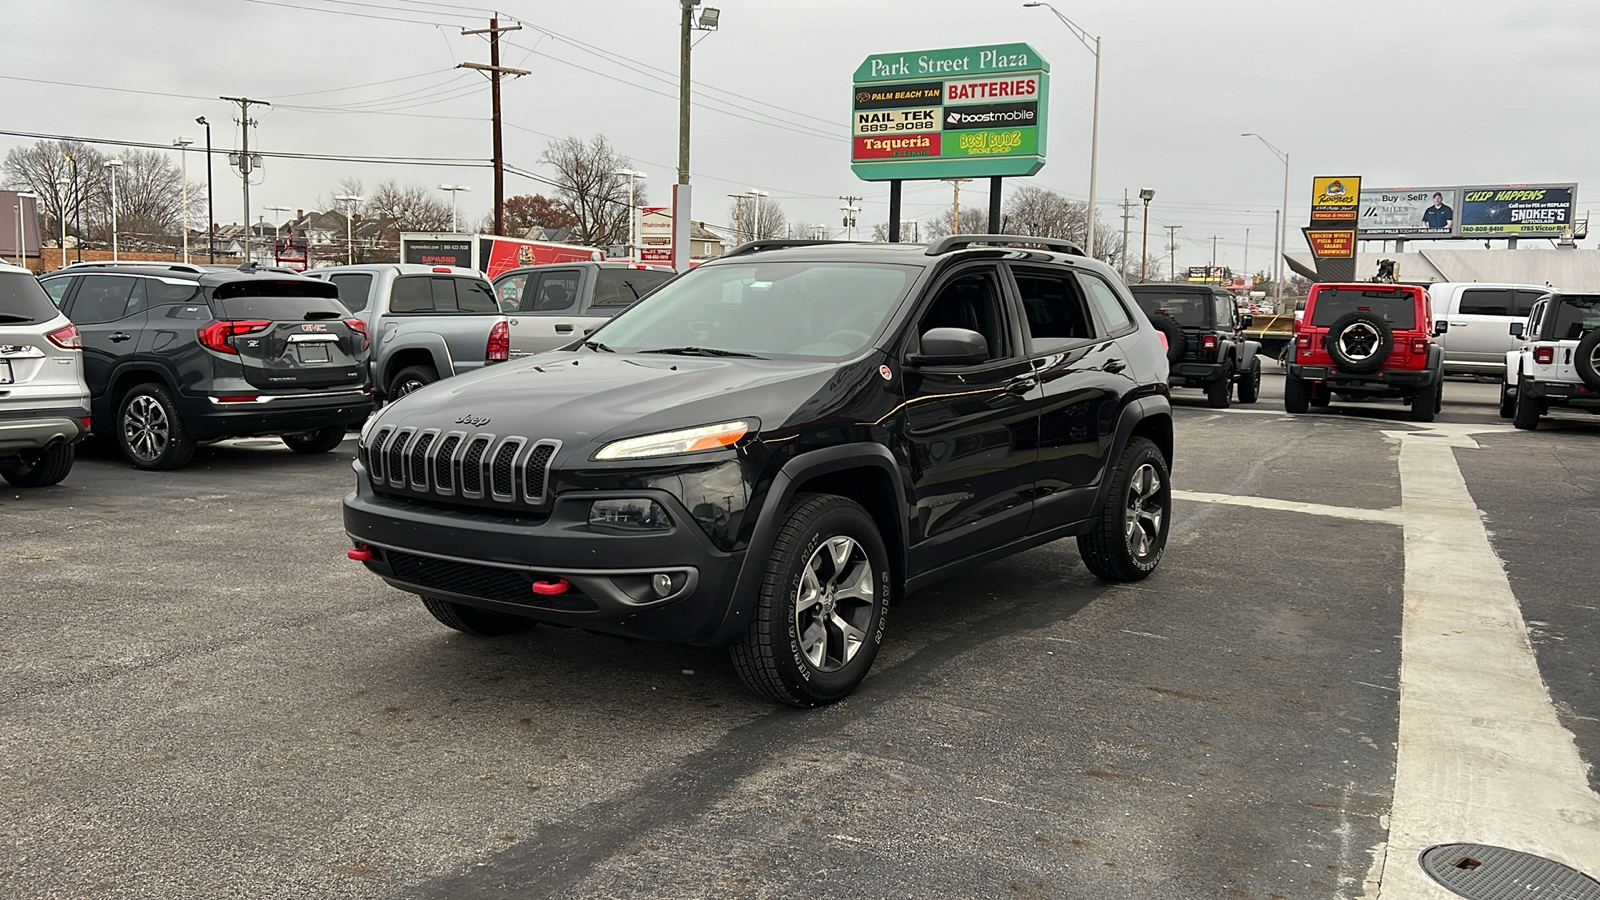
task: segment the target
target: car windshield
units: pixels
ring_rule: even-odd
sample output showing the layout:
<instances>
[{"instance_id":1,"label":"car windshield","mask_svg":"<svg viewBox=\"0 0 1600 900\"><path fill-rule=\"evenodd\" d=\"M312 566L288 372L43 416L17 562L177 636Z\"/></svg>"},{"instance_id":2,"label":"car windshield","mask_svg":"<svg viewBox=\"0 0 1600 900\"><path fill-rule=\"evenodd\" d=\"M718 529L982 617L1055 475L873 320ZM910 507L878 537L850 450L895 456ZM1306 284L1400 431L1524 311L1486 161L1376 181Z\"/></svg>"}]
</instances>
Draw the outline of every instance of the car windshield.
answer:
<instances>
[{"instance_id":1,"label":"car windshield","mask_svg":"<svg viewBox=\"0 0 1600 900\"><path fill-rule=\"evenodd\" d=\"M1554 317L1549 334L1551 340L1580 340L1591 331L1600 327L1600 296L1588 296L1578 297L1568 296L1561 298L1554 308Z\"/></svg>"},{"instance_id":2,"label":"car windshield","mask_svg":"<svg viewBox=\"0 0 1600 900\"><path fill-rule=\"evenodd\" d=\"M1329 327L1340 318L1354 311L1371 312L1385 319L1391 329L1412 330L1417 327L1415 297L1411 292L1402 290L1366 288L1361 289L1329 287L1317 292L1310 324L1317 327Z\"/></svg>"},{"instance_id":3,"label":"car windshield","mask_svg":"<svg viewBox=\"0 0 1600 900\"><path fill-rule=\"evenodd\" d=\"M59 314L37 279L32 274L7 272L0 274L0 324L35 324L51 320Z\"/></svg>"},{"instance_id":4,"label":"car windshield","mask_svg":"<svg viewBox=\"0 0 1600 900\"><path fill-rule=\"evenodd\" d=\"M1183 326L1204 327L1210 325L1209 308L1214 303L1213 296L1208 292L1160 290L1150 290L1137 285L1132 291L1136 301L1147 316L1161 314L1169 316Z\"/></svg>"},{"instance_id":5,"label":"car windshield","mask_svg":"<svg viewBox=\"0 0 1600 900\"><path fill-rule=\"evenodd\" d=\"M905 294L918 269L906 266L834 262L752 262L706 265L668 283L615 318L596 333L597 340L614 349L637 351L670 348L691 348L765 356L782 355L842 358L864 347Z\"/></svg>"}]
</instances>

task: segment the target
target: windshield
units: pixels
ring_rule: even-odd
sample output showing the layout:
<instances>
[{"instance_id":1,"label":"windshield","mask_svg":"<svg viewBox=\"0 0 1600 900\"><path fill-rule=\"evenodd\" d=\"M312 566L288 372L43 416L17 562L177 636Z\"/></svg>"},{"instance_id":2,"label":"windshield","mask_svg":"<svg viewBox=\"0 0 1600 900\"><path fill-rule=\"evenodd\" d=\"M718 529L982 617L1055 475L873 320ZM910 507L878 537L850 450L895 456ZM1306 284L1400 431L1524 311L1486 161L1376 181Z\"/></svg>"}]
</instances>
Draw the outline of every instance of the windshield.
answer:
<instances>
[{"instance_id":1,"label":"windshield","mask_svg":"<svg viewBox=\"0 0 1600 900\"><path fill-rule=\"evenodd\" d=\"M1554 307L1554 316L1549 333L1549 340L1580 340L1590 332L1600 326L1600 296L1565 296Z\"/></svg>"},{"instance_id":2,"label":"windshield","mask_svg":"<svg viewBox=\"0 0 1600 900\"><path fill-rule=\"evenodd\" d=\"M1148 316L1159 314L1170 316L1181 325L1204 327L1210 325L1209 306L1214 302L1212 293L1192 291L1152 290L1136 285L1130 290L1136 301Z\"/></svg>"},{"instance_id":3,"label":"windshield","mask_svg":"<svg viewBox=\"0 0 1600 900\"><path fill-rule=\"evenodd\" d=\"M60 314L36 278L30 273L0 273L0 324L35 324L49 321Z\"/></svg>"},{"instance_id":4,"label":"windshield","mask_svg":"<svg viewBox=\"0 0 1600 900\"><path fill-rule=\"evenodd\" d=\"M753 262L749 264L714 264L699 268L667 284L615 318L595 334L596 340L618 351L689 347L763 356L790 355L841 358L864 347L905 294L918 269L906 266L824 262Z\"/></svg>"},{"instance_id":5,"label":"windshield","mask_svg":"<svg viewBox=\"0 0 1600 900\"><path fill-rule=\"evenodd\" d=\"M1318 327L1329 327L1342 316L1355 311L1368 311L1383 317L1391 329L1412 330L1417 329L1415 296L1409 291L1390 289L1353 289L1325 288L1316 293L1311 325Z\"/></svg>"}]
</instances>

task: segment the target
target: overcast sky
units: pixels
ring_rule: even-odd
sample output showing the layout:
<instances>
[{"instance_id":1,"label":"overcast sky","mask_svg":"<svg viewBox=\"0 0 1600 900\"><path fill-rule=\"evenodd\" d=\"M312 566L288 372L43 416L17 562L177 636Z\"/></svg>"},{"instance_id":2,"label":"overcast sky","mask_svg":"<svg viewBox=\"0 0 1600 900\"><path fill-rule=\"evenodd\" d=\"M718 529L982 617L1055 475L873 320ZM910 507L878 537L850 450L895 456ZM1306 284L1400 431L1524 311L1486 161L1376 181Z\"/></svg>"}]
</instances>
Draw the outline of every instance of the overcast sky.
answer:
<instances>
[{"instance_id":1,"label":"overcast sky","mask_svg":"<svg viewBox=\"0 0 1600 900\"><path fill-rule=\"evenodd\" d=\"M1346 0L1338 5L1297 0L1061 0L1056 7L1103 40L1099 198L1103 218L1118 228L1122 194L1152 187L1151 248L1178 224L1178 265L1204 264L1218 235L1218 262L1242 269L1250 229L1250 269L1261 269L1270 255L1273 212L1281 202L1283 166L1246 131L1258 132L1291 155L1290 250L1302 250L1311 176L1358 174L1372 187L1521 182L1578 182L1580 217L1600 188L1600 117L1593 115L1600 83L1600 1ZM488 61L483 38L459 35L461 27L484 27L489 9L464 0L14 0L0 29L4 130L168 143L178 136L204 139L192 119L208 116L217 149L237 146L236 110L213 96L239 95L272 100L251 140L272 151L485 159L490 155L489 95L482 75L453 68L460 61ZM721 8L721 30L705 36L694 51L694 80L706 94L694 113L691 169L697 219L724 222L731 192L763 188L783 205L791 221L839 223L840 194L864 195L861 229L887 219L887 186L858 181L848 168L851 73L868 53L1028 41L1052 65L1049 162L1030 182L1084 200L1088 192L1093 57L1049 11L1004 0L705 0ZM504 87L507 163L534 172L549 136L604 134L645 173L653 201L667 200L676 165L677 1L673 0L507 0L498 11L528 26L506 38L501 64L532 70ZM469 185L460 209L475 220L489 209L490 170L269 159L251 207L312 208L342 177ZM949 184L908 183L905 214L925 220L950 204ZM238 178L218 161L217 219L237 222L241 206ZM17 77L113 87L180 97L35 83ZM508 173L507 195L548 189ZM986 193L964 190L964 205L985 206ZM191 180L204 181L201 157L192 156ZM31 141L0 135L0 150Z\"/></svg>"}]
</instances>

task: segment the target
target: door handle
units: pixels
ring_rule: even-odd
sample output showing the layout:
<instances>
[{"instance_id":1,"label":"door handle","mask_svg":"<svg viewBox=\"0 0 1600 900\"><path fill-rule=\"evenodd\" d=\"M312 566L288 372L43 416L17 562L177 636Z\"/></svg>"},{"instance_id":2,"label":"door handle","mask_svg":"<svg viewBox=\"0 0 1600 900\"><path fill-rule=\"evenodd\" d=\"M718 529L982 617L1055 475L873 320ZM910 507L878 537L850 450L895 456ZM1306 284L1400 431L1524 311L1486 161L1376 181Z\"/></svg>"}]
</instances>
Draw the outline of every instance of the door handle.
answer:
<instances>
[{"instance_id":1,"label":"door handle","mask_svg":"<svg viewBox=\"0 0 1600 900\"><path fill-rule=\"evenodd\" d=\"M1452 328L1457 328L1466 327L1471 323L1462 321L1460 322L1451 322L1450 324Z\"/></svg>"},{"instance_id":2,"label":"door handle","mask_svg":"<svg viewBox=\"0 0 1600 900\"><path fill-rule=\"evenodd\" d=\"M116 342L126 341L131 339L133 335L120 331L112 333L109 337L109 340Z\"/></svg>"},{"instance_id":3,"label":"door handle","mask_svg":"<svg viewBox=\"0 0 1600 900\"><path fill-rule=\"evenodd\" d=\"M1122 372L1126 367L1126 363L1122 360L1113 358L1106 361L1102 367L1103 371L1109 374L1116 374Z\"/></svg>"},{"instance_id":4,"label":"door handle","mask_svg":"<svg viewBox=\"0 0 1600 900\"><path fill-rule=\"evenodd\" d=\"M563 334L569 334L573 332L573 326L570 324L556 324L555 329L556 333Z\"/></svg>"},{"instance_id":5,"label":"door handle","mask_svg":"<svg viewBox=\"0 0 1600 900\"><path fill-rule=\"evenodd\" d=\"M1019 378L1008 383L1005 387L1006 391L1013 394L1024 395L1039 386L1039 381L1035 378Z\"/></svg>"}]
</instances>

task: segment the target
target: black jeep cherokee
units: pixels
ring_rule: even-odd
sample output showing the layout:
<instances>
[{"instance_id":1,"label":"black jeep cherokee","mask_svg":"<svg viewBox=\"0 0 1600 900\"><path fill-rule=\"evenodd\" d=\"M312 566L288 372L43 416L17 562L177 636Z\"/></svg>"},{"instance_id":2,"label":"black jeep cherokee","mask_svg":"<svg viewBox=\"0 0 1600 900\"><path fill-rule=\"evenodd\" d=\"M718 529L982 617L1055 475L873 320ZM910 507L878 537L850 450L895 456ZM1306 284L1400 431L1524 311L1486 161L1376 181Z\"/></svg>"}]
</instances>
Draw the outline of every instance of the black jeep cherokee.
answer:
<instances>
[{"instance_id":1,"label":"black jeep cherokee","mask_svg":"<svg viewBox=\"0 0 1600 900\"><path fill-rule=\"evenodd\" d=\"M1166 336L1173 383L1205 390L1210 408L1227 408L1236 383L1239 402L1249 404L1259 399L1261 378L1260 343L1243 339L1241 332L1252 324L1252 315L1238 312L1234 298L1223 289L1199 284L1140 284L1129 287L1133 296L1152 324Z\"/></svg>"},{"instance_id":2,"label":"black jeep cherokee","mask_svg":"<svg viewBox=\"0 0 1600 900\"><path fill-rule=\"evenodd\" d=\"M41 279L46 292L79 329L94 432L115 438L128 461L142 469L176 469L190 462L199 443L235 437L277 435L296 453L321 453L335 448L375 407L364 365L370 348L366 325L339 302L337 287L284 270L204 267L183 264L125 263L74 265Z\"/></svg>"},{"instance_id":3,"label":"black jeep cherokee","mask_svg":"<svg viewBox=\"0 0 1600 900\"><path fill-rule=\"evenodd\" d=\"M931 245L770 241L747 244L666 284L579 343L421 389L385 409L362 431L355 489L343 502L351 553L393 586L419 595L434 617L459 631L490 636L544 622L639 638L729 646L737 669L754 691L784 703L809 707L842 698L862 680L883 639L887 611L903 594L964 569L1072 535L1091 573L1110 581L1141 580L1161 559L1169 527L1172 430L1166 363L1158 338L1110 269L1062 242L1037 242L1062 252L1005 247L1017 239L955 236Z\"/></svg>"}]
</instances>

